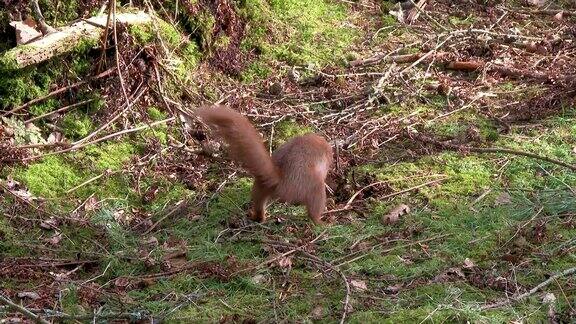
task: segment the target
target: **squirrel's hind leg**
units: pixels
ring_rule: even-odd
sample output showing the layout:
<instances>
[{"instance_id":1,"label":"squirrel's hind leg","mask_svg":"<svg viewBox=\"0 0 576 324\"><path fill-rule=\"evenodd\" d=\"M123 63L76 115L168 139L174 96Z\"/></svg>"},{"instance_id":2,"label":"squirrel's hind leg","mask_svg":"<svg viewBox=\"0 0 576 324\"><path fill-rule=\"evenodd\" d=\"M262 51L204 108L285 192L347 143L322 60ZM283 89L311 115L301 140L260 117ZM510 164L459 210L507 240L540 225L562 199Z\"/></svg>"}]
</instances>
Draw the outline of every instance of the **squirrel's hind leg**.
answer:
<instances>
[{"instance_id":1,"label":"squirrel's hind leg","mask_svg":"<svg viewBox=\"0 0 576 324\"><path fill-rule=\"evenodd\" d=\"M305 204L306 206L309 218L317 225L322 225L325 223L321 219L322 214L325 210L326 206L326 194L323 181L317 188L309 198Z\"/></svg>"}]
</instances>

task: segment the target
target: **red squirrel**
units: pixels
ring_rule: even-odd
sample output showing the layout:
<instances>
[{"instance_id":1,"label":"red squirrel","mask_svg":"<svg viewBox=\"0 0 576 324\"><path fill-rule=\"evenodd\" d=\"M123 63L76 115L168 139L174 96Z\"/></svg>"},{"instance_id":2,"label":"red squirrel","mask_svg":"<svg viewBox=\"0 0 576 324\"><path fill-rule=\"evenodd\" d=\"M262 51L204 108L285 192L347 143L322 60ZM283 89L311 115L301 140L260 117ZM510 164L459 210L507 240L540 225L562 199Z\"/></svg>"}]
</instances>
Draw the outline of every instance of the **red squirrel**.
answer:
<instances>
[{"instance_id":1,"label":"red squirrel","mask_svg":"<svg viewBox=\"0 0 576 324\"><path fill-rule=\"evenodd\" d=\"M266 219L265 210L267 202L271 199L293 204L306 206L308 215L314 223L318 225L323 224L321 217L326 205L325 179L332 162L332 148L324 138L316 134L311 133L294 137L274 151L271 157L264 145L264 140L246 117L229 108L219 105L201 107L196 110L196 115L222 138L228 145L229 154L231 159L241 164L254 178L251 196L252 200L252 208L249 214L249 218L255 221L262 222Z\"/></svg>"}]
</instances>

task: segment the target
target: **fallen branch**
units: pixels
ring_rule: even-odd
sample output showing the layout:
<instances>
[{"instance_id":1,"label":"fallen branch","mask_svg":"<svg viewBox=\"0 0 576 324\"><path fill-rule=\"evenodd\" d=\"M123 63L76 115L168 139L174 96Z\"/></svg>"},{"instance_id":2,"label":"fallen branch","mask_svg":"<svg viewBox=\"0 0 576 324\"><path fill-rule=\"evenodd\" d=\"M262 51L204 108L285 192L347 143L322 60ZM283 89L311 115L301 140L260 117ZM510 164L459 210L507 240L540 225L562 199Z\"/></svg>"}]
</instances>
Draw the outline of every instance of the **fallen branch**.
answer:
<instances>
[{"instance_id":1,"label":"fallen branch","mask_svg":"<svg viewBox=\"0 0 576 324\"><path fill-rule=\"evenodd\" d=\"M553 74L535 72L527 70L486 63L482 61L451 61L446 64L446 69L466 71L476 71L486 67L487 71L497 73L507 77L518 78L530 78L539 81L550 83L554 82ZM567 80L574 76L565 76L564 79Z\"/></svg>"},{"instance_id":2,"label":"fallen branch","mask_svg":"<svg viewBox=\"0 0 576 324\"><path fill-rule=\"evenodd\" d=\"M338 268L346 264L352 263L369 255L375 249L385 244L392 243L389 241L385 241L363 249L354 252L344 256L336 259L332 261L332 263L341 262L334 266ZM380 251L381 254L388 253L395 250L404 248L429 242L452 235L450 234L444 234L425 239L405 244L396 246L391 248ZM347 258L354 257L351 259Z\"/></svg>"},{"instance_id":3,"label":"fallen branch","mask_svg":"<svg viewBox=\"0 0 576 324\"><path fill-rule=\"evenodd\" d=\"M29 260L36 263L16 264L15 263L14 267L23 268L53 268L64 267L77 266L91 264L96 264L100 263L100 260L75 260L55 259L51 260L46 258L39 258L24 257L20 258L8 258L3 260L8 262L13 261L27 261Z\"/></svg>"},{"instance_id":4,"label":"fallen branch","mask_svg":"<svg viewBox=\"0 0 576 324\"><path fill-rule=\"evenodd\" d=\"M7 298L0 294L0 302L6 305L10 308L22 314L36 323L49 324L51 323L43 319L37 315L33 313L24 307L17 304L16 304Z\"/></svg>"},{"instance_id":5,"label":"fallen branch","mask_svg":"<svg viewBox=\"0 0 576 324\"><path fill-rule=\"evenodd\" d=\"M258 269L268 264L272 263L288 256L304 248L309 245L314 243L318 240L323 236L324 236L327 230L325 230L312 240L299 246L295 246L288 251L281 254L272 258L266 260L257 265L246 268L241 269L233 273L235 274L245 272L251 270ZM275 244L278 242L272 241L264 241L261 243L270 243ZM292 246L287 244L286 244L288 246ZM280 244L283 245L285 244Z\"/></svg>"},{"instance_id":6,"label":"fallen branch","mask_svg":"<svg viewBox=\"0 0 576 324\"><path fill-rule=\"evenodd\" d=\"M9 111L4 113L1 117L5 117L10 114L12 114L16 112L43 101L49 98L72 89L83 85L94 80L102 78L108 76L113 73L116 69L110 69L89 78L85 80L80 81L59 89L53 91L44 96L34 99L20 106L16 107Z\"/></svg>"},{"instance_id":7,"label":"fallen branch","mask_svg":"<svg viewBox=\"0 0 576 324\"><path fill-rule=\"evenodd\" d=\"M107 16L105 15L98 16L76 22L70 26L64 27L37 40L29 43L24 46L19 46L7 51L0 57L7 68L14 69L20 69L31 65L40 63L62 54L72 51L82 42L92 42L97 43L105 30L100 26L106 26ZM116 22L132 25L143 25L151 22L152 17L146 13L141 12L135 13L123 13L116 16Z\"/></svg>"},{"instance_id":8,"label":"fallen branch","mask_svg":"<svg viewBox=\"0 0 576 324\"><path fill-rule=\"evenodd\" d=\"M444 177L439 179L431 181L403 190L395 192L378 198L382 200L393 197L398 195L416 190L430 185L435 184L447 179L449 177ZM324 214L330 214L345 211L351 210L354 208L349 204L347 203L345 207L337 209L335 209L324 212ZM350 199L349 202L351 203Z\"/></svg>"},{"instance_id":9,"label":"fallen branch","mask_svg":"<svg viewBox=\"0 0 576 324\"><path fill-rule=\"evenodd\" d=\"M181 203L168 212L157 221L149 228L143 233L143 235L147 235L148 234L153 230L162 222L167 218L178 212L179 212L188 207L189 206L185 203Z\"/></svg>"},{"instance_id":10,"label":"fallen branch","mask_svg":"<svg viewBox=\"0 0 576 324\"><path fill-rule=\"evenodd\" d=\"M522 151L510 149L502 148L485 148L466 146L447 143L438 141L428 136L411 132L407 135L410 139L417 140L421 142L432 144L441 148L448 149L456 151L467 151L481 153L496 153L509 154L528 157L555 164L576 171L576 166L562 161L543 156L533 153Z\"/></svg>"},{"instance_id":11,"label":"fallen branch","mask_svg":"<svg viewBox=\"0 0 576 324\"><path fill-rule=\"evenodd\" d=\"M118 119L124 115L133 105L137 103L139 99L145 92L149 88L143 87L134 95L133 101L128 101L126 105L122 110L122 111L118 113L112 118L97 129L83 138L77 141L72 143L72 146L76 147L81 144L89 140L108 127Z\"/></svg>"},{"instance_id":12,"label":"fallen branch","mask_svg":"<svg viewBox=\"0 0 576 324\"><path fill-rule=\"evenodd\" d=\"M552 276L543 282L539 284L527 292L522 294L515 297L510 298L503 301L491 304L485 305L481 307L482 310L486 310L500 307L509 305L509 304L520 301L534 294L540 290L544 287L557 280L558 278L576 274L576 266L565 270Z\"/></svg>"},{"instance_id":13,"label":"fallen branch","mask_svg":"<svg viewBox=\"0 0 576 324\"><path fill-rule=\"evenodd\" d=\"M395 179L380 181L375 182L365 186L364 187L360 189L351 196L343 208L345 210L350 209L353 202L361 192L367 189L377 185L393 182L400 181L404 181L408 179L427 177L445 177L445 175L437 174L433 175L425 176L414 176L406 177L399 179Z\"/></svg>"},{"instance_id":14,"label":"fallen branch","mask_svg":"<svg viewBox=\"0 0 576 324\"><path fill-rule=\"evenodd\" d=\"M96 176L91 178L72 188L66 191L65 194L69 194L78 189L95 181L99 179L104 176L108 176L113 174L117 172L115 172L110 170L106 170L106 171Z\"/></svg>"},{"instance_id":15,"label":"fallen branch","mask_svg":"<svg viewBox=\"0 0 576 324\"><path fill-rule=\"evenodd\" d=\"M28 157L21 160L22 161L26 161L33 160L47 156L73 151L91 145L116 137L127 134L140 131L149 128L172 121L176 118L174 116L169 118L145 125L129 129L124 130L104 136L95 140L75 146L70 147L66 149L39 155Z\"/></svg>"},{"instance_id":16,"label":"fallen branch","mask_svg":"<svg viewBox=\"0 0 576 324\"><path fill-rule=\"evenodd\" d=\"M91 102L95 101L95 99L89 99L74 104L68 105L53 111L46 113L42 115L31 118L25 121L24 120L24 124L30 123L37 120L59 113L78 107Z\"/></svg>"},{"instance_id":17,"label":"fallen branch","mask_svg":"<svg viewBox=\"0 0 576 324\"><path fill-rule=\"evenodd\" d=\"M110 24L112 12L112 8L111 7L113 4L113 0L108 0L108 3L102 6L101 11L99 15L102 15L106 7L108 8L107 18L104 32L101 38L101 53L98 65L98 71L101 71L104 67L106 63L106 55L108 40L108 36L110 28Z\"/></svg>"}]
</instances>

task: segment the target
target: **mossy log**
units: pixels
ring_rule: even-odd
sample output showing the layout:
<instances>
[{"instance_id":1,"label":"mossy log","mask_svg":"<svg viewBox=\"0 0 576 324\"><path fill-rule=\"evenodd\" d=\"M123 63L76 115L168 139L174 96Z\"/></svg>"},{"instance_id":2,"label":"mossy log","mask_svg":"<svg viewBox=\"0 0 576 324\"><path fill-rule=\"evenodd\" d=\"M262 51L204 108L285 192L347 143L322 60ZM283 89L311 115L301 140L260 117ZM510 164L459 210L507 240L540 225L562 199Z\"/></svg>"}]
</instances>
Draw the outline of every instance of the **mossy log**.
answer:
<instances>
[{"instance_id":1,"label":"mossy log","mask_svg":"<svg viewBox=\"0 0 576 324\"><path fill-rule=\"evenodd\" d=\"M30 43L18 46L8 51L0 58L0 62L4 68L13 69L19 69L48 60L54 57L72 51L85 43L92 44L97 44L105 30L107 19L107 15L101 15L76 22L44 37ZM116 22L129 25L141 25L151 23L152 17L144 12L138 12L134 13L124 13L116 15Z\"/></svg>"}]
</instances>

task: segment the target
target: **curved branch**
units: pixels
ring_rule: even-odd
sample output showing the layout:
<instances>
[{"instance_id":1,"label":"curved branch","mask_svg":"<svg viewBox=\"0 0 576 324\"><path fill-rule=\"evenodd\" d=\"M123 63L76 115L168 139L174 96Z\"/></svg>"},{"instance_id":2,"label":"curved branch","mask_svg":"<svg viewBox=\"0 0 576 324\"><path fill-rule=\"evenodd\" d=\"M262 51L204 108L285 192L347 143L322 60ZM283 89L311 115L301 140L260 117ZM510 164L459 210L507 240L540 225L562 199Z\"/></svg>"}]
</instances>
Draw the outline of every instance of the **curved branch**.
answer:
<instances>
[{"instance_id":1,"label":"curved branch","mask_svg":"<svg viewBox=\"0 0 576 324\"><path fill-rule=\"evenodd\" d=\"M555 159L533 153L522 151L504 148L486 148L466 146L447 143L436 140L428 136L415 133L416 132L408 132L408 137L422 142L432 144L437 146L441 148L448 149L456 151L466 151L482 153L500 153L509 154L528 157L544 161L561 166L565 167L574 171L576 171L576 165L571 164Z\"/></svg>"}]
</instances>

